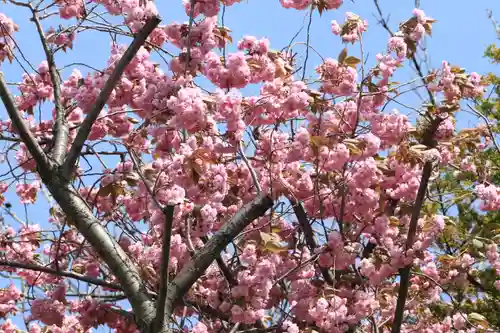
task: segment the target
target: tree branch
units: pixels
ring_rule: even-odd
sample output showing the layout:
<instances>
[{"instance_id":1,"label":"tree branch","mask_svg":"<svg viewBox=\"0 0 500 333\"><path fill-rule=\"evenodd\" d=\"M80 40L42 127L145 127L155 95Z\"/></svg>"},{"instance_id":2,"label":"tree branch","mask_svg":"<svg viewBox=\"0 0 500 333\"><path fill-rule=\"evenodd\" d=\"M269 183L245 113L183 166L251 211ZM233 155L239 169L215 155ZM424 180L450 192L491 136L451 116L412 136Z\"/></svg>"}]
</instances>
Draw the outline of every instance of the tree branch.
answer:
<instances>
[{"instance_id":1,"label":"tree branch","mask_svg":"<svg viewBox=\"0 0 500 333\"><path fill-rule=\"evenodd\" d=\"M168 281L168 270L170 255L170 248L172 229L174 209L176 206L168 205L163 210L165 217L165 223L163 233L162 255L160 269L160 280L159 293L156 308L156 313L153 333L157 333L161 331L162 327L168 327L168 323L169 317L165 317L165 312L164 312L167 295ZM166 322L164 324L165 318Z\"/></svg>"},{"instance_id":2,"label":"tree branch","mask_svg":"<svg viewBox=\"0 0 500 333\"><path fill-rule=\"evenodd\" d=\"M410 249L414 242L418 221L427 190L428 184L432 171L432 161L427 161L424 165L416 200L413 208L406 244L406 250ZM402 325L405 304L408 292L409 284L410 270L412 266L412 263L400 270L400 283L397 303L391 333L399 333Z\"/></svg>"},{"instance_id":3,"label":"tree branch","mask_svg":"<svg viewBox=\"0 0 500 333\"><path fill-rule=\"evenodd\" d=\"M238 283L234 276L233 275L230 269L223 260L221 256L219 254L215 259L219 268L227 281L231 287L237 285ZM206 236L202 236L201 239L202 240L204 244L208 242L208 237Z\"/></svg>"},{"instance_id":4,"label":"tree branch","mask_svg":"<svg viewBox=\"0 0 500 333\"><path fill-rule=\"evenodd\" d=\"M66 179L62 179L59 174L52 172L40 172L41 178L65 214L68 220L72 221L78 230L92 246L118 280L122 289L127 297L132 307L138 326L143 332L150 327L154 319L154 305L145 286L144 282L134 264L114 238L110 236L107 230L99 220L94 216L92 211L84 200Z\"/></svg>"},{"instance_id":5,"label":"tree branch","mask_svg":"<svg viewBox=\"0 0 500 333\"><path fill-rule=\"evenodd\" d=\"M216 257L216 261L218 265L224 276L228 282L230 286L234 286L238 285L238 282L234 276L229 268L223 260L221 256L220 255Z\"/></svg>"},{"instance_id":6,"label":"tree branch","mask_svg":"<svg viewBox=\"0 0 500 333\"><path fill-rule=\"evenodd\" d=\"M302 204L296 202L291 200L292 206L297 219L301 228L304 233L307 245L312 253L317 246L317 244L313 235L313 231L308 219L307 215L302 205ZM332 275L330 271L325 267L321 267L321 272L325 280L328 284L332 286L334 284L334 280Z\"/></svg>"},{"instance_id":7,"label":"tree branch","mask_svg":"<svg viewBox=\"0 0 500 333\"><path fill-rule=\"evenodd\" d=\"M0 72L0 97L13 124L23 142L31 155L37 163L37 167L41 170L50 170L50 163L45 153L29 129L16 106L5 81L3 72Z\"/></svg>"},{"instance_id":8,"label":"tree branch","mask_svg":"<svg viewBox=\"0 0 500 333\"><path fill-rule=\"evenodd\" d=\"M32 12L32 20L35 24L45 53L49 69L49 72L52 83L54 99L54 103L56 111L56 117L53 129L54 137L51 150L54 161L58 164L62 163L66 154L69 132L64 110L60 100L61 94L60 81L55 62L53 53L48 46L43 29L35 11L30 4L30 8Z\"/></svg>"},{"instance_id":9,"label":"tree branch","mask_svg":"<svg viewBox=\"0 0 500 333\"><path fill-rule=\"evenodd\" d=\"M158 25L161 20L157 17L151 17L146 23L142 29L137 35L118 63L102 89L92 108L82 123L62 168L63 172L63 176L69 179L72 172L81 153L84 144L87 139L93 125L107 101L110 95L127 66L133 59L140 48L145 42L147 38Z\"/></svg>"},{"instance_id":10,"label":"tree branch","mask_svg":"<svg viewBox=\"0 0 500 333\"><path fill-rule=\"evenodd\" d=\"M10 261L0 260L0 266L4 266L23 269L31 270L58 276L66 277L85 282L92 284L114 289L121 290L121 286L111 283L107 282L103 280L71 272L55 270L47 267L34 264L16 262Z\"/></svg>"},{"instance_id":11,"label":"tree branch","mask_svg":"<svg viewBox=\"0 0 500 333\"><path fill-rule=\"evenodd\" d=\"M195 254L191 260L177 275L169 286L165 311L165 316L170 317L173 313L175 304L191 287L210 265L221 252L240 232L254 220L264 214L273 205L273 201L269 196L261 194L252 201L241 208L229 221L224 224L206 244L206 245Z\"/></svg>"}]
</instances>

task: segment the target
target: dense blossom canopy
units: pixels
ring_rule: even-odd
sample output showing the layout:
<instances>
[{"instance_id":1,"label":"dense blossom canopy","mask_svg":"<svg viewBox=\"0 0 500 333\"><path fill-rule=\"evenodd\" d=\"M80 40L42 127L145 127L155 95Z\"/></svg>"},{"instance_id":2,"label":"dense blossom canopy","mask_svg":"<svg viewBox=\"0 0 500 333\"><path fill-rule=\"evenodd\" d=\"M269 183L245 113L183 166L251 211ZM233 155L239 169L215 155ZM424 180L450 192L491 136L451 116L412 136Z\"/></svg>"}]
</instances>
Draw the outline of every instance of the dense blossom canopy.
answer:
<instances>
[{"instance_id":1,"label":"dense blossom canopy","mask_svg":"<svg viewBox=\"0 0 500 333\"><path fill-rule=\"evenodd\" d=\"M483 332L500 330L485 307L470 306L500 296L499 225L482 234L472 220L466 229L461 229L463 205L477 202L476 221L500 209L500 185L496 180L495 129L478 117L477 127L462 129L455 124L467 106L483 102L491 79L443 61L441 67L424 74L415 57L420 44L438 22L418 8L394 31L384 22L390 33L376 56L363 52L363 34L370 28L366 19L348 11L343 22L331 21L331 31L340 44L359 46L360 55L354 56L341 47L316 65L313 77L306 77L306 62L298 61L291 45L276 52L268 39L248 35L235 42L236 52L227 52L231 31L219 22L224 6L246 6L241 0L182 0L189 22L154 22L159 15L153 1L75 0L37 1L8 0L8 4L29 12L33 22L16 22L26 29L37 26L46 60L30 69L10 88L2 75L0 95L9 118L0 122L0 139L9 143L3 155L11 170L0 181L0 202L10 218L0 231L0 267L8 279L0 279L0 332L87 332L102 325L123 333L147 330L152 321L140 313L140 309L155 309L166 301L165 321L172 331L219 332ZM74 69L70 76L59 73L53 54L69 53L78 42L78 34L88 29L134 37L134 44L151 27L135 49L112 42L108 62L99 69ZM22 58L16 42L19 25L0 12L0 71ZM16 193L20 204L32 205L45 198L52 204L50 221L39 226L18 218L6 199L8 192ZM280 0L282 8L326 12L341 9L343 0ZM412 107L413 118L385 107L415 86L425 94L423 104ZM410 83L393 82L395 72L416 63L416 78ZM126 26L99 24L94 6ZM45 22L47 10L57 8L62 24L56 28ZM242 93L251 84L259 88L255 96ZM241 230L230 230L243 213ZM260 207L261 213L245 213L252 205ZM164 64L153 60L156 53L166 57ZM366 66L365 57L376 59L373 67ZM169 56L164 45L179 49ZM21 312L25 322L13 319ZM459 213L446 213L458 205Z\"/></svg>"}]
</instances>

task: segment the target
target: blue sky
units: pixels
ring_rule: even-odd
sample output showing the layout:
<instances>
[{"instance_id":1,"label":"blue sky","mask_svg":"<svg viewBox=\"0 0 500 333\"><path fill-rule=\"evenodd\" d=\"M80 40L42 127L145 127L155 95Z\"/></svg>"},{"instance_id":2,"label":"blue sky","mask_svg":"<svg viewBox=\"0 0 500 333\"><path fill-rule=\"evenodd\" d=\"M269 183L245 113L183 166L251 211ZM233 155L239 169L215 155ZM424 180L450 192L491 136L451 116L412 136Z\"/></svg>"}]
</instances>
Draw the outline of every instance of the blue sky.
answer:
<instances>
[{"instance_id":1,"label":"blue sky","mask_svg":"<svg viewBox=\"0 0 500 333\"><path fill-rule=\"evenodd\" d=\"M427 15L439 20L434 25L432 38L428 38L426 42L431 67L439 67L443 59L469 70L484 73L496 69L482 56L487 45L494 41L495 35L492 24L488 19L486 10L491 9L500 19L500 0L488 0L468 1L462 0L421 0L421 7ZM225 25L232 30L231 36L235 42L245 35L268 38L271 42L271 48L280 49L288 44L290 40L303 25L307 24L306 11L300 11L283 9L277 0L245 0L226 9ZM376 10L371 0L346 0L341 10L325 12L321 17L315 13L311 27L311 45L325 57L336 58L343 46L339 38L331 33L330 23L333 19L343 23L345 11L351 11L369 21L369 28L363 37L365 52L369 57L368 65L374 64L374 56L385 49L388 34L377 22ZM109 55L110 38L106 34L88 32L80 35L76 39L74 49L58 55L56 61L59 67L74 62L83 62L98 68L103 68ZM13 19L20 26L20 30L16 35L17 40L26 57L36 66L45 58L33 25L29 20L29 14L26 9L20 8L1 2L0 11ZM389 24L393 30L397 30L397 25L410 17L414 6L414 0L378 0L386 16L390 14ZM181 4L181 0L156 1L165 25L173 21L183 22L188 20ZM47 226L48 211L49 205L44 201L26 208L31 221ZM5 74L8 81L20 81L22 72L21 68L15 64L3 63L0 68ZM308 75L313 76L315 67L319 64L319 58L311 52L308 65ZM7 195L13 206L13 211L24 217L24 207L17 203L15 195ZM396 80L402 83L415 76L413 71L406 69L400 71ZM417 107L419 100L416 95L410 94L403 98L406 103ZM359 56L359 45L349 46L349 54ZM304 49L299 46L295 49L300 54L299 62L303 61ZM8 119L5 110L0 105L0 119ZM305 41L305 27L295 41ZM0 277L0 287L5 287L9 282ZM463 118L462 126L467 126L471 118ZM14 223L10 217L5 216L5 223L10 224ZM0 174L6 170L6 165L0 165ZM256 93L255 87L245 90L251 93ZM46 30L49 26L48 21L43 23ZM51 25L61 22L52 20ZM227 50L234 49L234 45Z\"/></svg>"}]
</instances>

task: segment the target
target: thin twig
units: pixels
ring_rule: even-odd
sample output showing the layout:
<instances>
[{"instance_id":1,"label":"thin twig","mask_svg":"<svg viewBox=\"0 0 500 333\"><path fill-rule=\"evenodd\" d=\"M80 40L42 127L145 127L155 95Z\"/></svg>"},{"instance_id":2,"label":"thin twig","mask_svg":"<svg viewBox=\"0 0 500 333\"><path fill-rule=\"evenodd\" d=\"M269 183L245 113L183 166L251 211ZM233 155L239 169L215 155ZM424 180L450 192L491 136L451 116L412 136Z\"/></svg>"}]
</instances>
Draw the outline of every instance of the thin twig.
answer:
<instances>
[{"instance_id":1,"label":"thin twig","mask_svg":"<svg viewBox=\"0 0 500 333\"><path fill-rule=\"evenodd\" d=\"M301 228L304 233L307 244L312 253L316 249L318 245L314 237L313 231L308 219L307 215L302 204L291 200L291 203L295 214ZM334 280L332 275L330 271L325 267L321 267L321 272L326 282L330 285L334 285Z\"/></svg>"},{"instance_id":2,"label":"thin twig","mask_svg":"<svg viewBox=\"0 0 500 333\"><path fill-rule=\"evenodd\" d=\"M306 73L308 57L309 57L309 53L310 35L310 31L312 23L312 19L315 6L311 5L309 16L309 20L307 28L306 39L306 51L301 80L302 81L304 81Z\"/></svg>"},{"instance_id":3,"label":"thin twig","mask_svg":"<svg viewBox=\"0 0 500 333\"><path fill-rule=\"evenodd\" d=\"M96 285L118 290L122 290L120 286L112 283L107 282L103 280L71 272L61 271L56 270L46 267L34 264L14 262L12 261L0 260L0 266L3 266L29 270L36 271L53 275L66 277Z\"/></svg>"},{"instance_id":4,"label":"thin twig","mask_svg":"<svg viewBox=\"0 0 500 333\"><path fill-rule=\"evenodd\" d=\"M151 197L156 206L163 211L163 207L156 197L155 193L154 192L154 188L150 185L152 185L151 182L146 179L142 172L139 164L134 154L134 152L127 149L131 158L133 164L136 171L144 184L146 190Z\"/></svg>"},{"instance_id":5,"label":"thin twig","mask_svg":"<svg viewBox=\"0 0 500 333\"><path fill-rule=\"evenodd\" d=\"M242 159L248 168L257 191L257 194L260 194L262 191L255 169L253 168L245 154L242 147L242 143L240 143L240 145L238 149Z\"/></svg>"},{"instance_id":6,"label":"thin twig","mask_svg":"<svg viewBox=\"0 0 500 333\"><path fill-rule=\"evenodd\" d=\"M436 101L433 94L429 88L426 81L425 81L423 73L421 68L416 58L416 54L412 54L411 57L412 63L414 64L415 68L425 87L429 97L431 104L435 106L436 105ZM378 1L379 0L374 0L374 3L376 7L377 11L379 15L379 22L391 36L393 38L394 34L390 28L387 21L383 16L383 13Z\"/></svg>"},{"instance_id":7,"label":"thin twig","mask_svg":"<svg viewBox=\"0 0 500 333\"><path fill-rule=\"evenodd\" d=\"M459 302L455 300L454 296L442 285L429 275L422 273L413 271L411 274L418 276L424 277L430 281L435 285L441 289L441 291L445 293L450 298L455 310L459 313L462 318L470 325L475 328L478 329L479 327L477 326L469 320L467 316L462 313L459 308L460 304ZM482 332L499 332L496 330L491 330L483 328L480 328Z\"/></svg>"}]
</instances>

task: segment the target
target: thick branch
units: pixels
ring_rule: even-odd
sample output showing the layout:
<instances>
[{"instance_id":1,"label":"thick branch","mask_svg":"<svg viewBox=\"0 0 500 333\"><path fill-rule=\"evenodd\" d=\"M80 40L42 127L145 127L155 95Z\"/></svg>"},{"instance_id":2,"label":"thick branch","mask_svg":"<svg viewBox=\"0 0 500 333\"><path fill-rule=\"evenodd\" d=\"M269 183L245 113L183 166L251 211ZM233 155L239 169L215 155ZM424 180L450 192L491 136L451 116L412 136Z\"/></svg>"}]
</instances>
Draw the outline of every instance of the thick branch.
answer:
<instances>
[{"instance_id":1,"label":"thick branch","mask_svg":"<svg viewBox=\"0 0 500 333\"><path fill-rule=\"evenodd\" d=\"M52 82L54 102L56 111L56 117L53 129L54 136L52 148L52 156L55 162L59 164L63 162L66 152L68 141L69 130L65 115L64 109L61 102L61 94L60 81L55 62L53 53L48 46L40 21L37 16L35 11L31 8L33 14L32 19L36 26L48 64L50 77Z\"/></svg>"},{"instance_id":2,"label":"thick branch","mask_svg":"<svg viewBox=\"0 0 500 333\"><path fill-rule=\"evenodd\" d=\"M183 296L206 270L221 252L240 232L254 220L264 214L273 204L273 200L266 195L261 194L252 201L244 206L226 223L215 234L205 245L205 246L196 253L191 260L177 275L169 286L167 300L165 310L165 316L170 317L173 313L175 303L183 297Z\"/></svg>"},{"instance_id":3,"label":"thick branch","mask_svg":"<svg viewBox=\"0 0 500 333\"><path fill-rule=\"evenodd\" d=\"M0 72L0 97L13 124L21 139L30 153L37 163L37 167L41 170L49 170L50 164L47 157L21 116L21 114L17 108L5 82L3 72Z\"/></svg>"},{"instance_id":4,"label":"thick branch","mask_svg":"<svg viewBox=\"0 0 500 333\"><path fill-rule=\"evenodd\" d=\"M0 266L4 266L23 269L31 270L58 276L66 277L77 280L85 282L92 284L101 286L118 290L121 290L120 286L112 283L107 282L103 280L71 272L55 270L47 267L34 264L16 262L10 261L0 260Z\"/></svg>"},{"instance_id":5,"label":"thick branch","mask_svg":"<svg viewBox=\"0 0 500 333\"><path fill-rule=\"evenodd\" d=\"M302 204L292 201L291 201L293 209L298 221L301 228L304 233L307 245L312 253L317 246L314 236L313 231L308 219L307 215L302 205ZM333 285L334 281L331 272L326 268L322 267L321 272L325 280L329 285Z\"/></svg>"},{"instance_id":6,"label":"thick branch","mask_svg":"<svg viewBox=\"0 0 500 333\"><path fill-rule=\"evenodd\" d=\"M140 48L145 42L147 38L158 25L161 20L157 17L151 17L146 23L142 29L137 35L118 63L102 89L92 108L82 123L68 155L64 163L63 168L64 175L68 180L80 155L85 142L87 139L93 125L97 119L102 109L106 103L109 97L127 66L133 59Z\"/></svg>"},{"instance_id":7,"label":"thick branch","mask_svg":"<svg viewBox=\"0 0 500 333\"><path fill-rule=\"evenodd\" d=\"M428 161L424 165L423 171L415 203L413 209L409 228L406 243L406 250L410 249L413 245L417 227L417 225L427 189L429 180L432 172L432 162ZM402 325L405 304L408 292L410 272L412 265L411 263L400 270L400 282L398 298L391 333L399 333Z\"/></svg>"},{"instance_id":8,"label":"thick branch","mask_svg":"<svg viewBox=\"0 0 500 333\"><path fill-rule=\"evenodd\" d=\"M25 123L16 107L4 81L3 74L0 72L0 95L11 120L28 150L35 160L41 178L66 215L75 225L85 238L93 247L116 277L130 302L135 313L140 327L149 327L154 318L154 306L151 301L142 280L133 263L126 254L93 214L91 210L86 203L66 180L61 178L51 170L50 162Z\"/></svg>"},{"instance_id":9,"label":"thick branch","mask_svg":"<svg viewBox=\"0 0 500 333\"><path fill-rule=\"evenodd\" d=\"M154 305L149 296L144 283L134 264L93 213L87 204L67 180L81 152L92 126L124 70L149 35L160 22L159 18L155 17L148 20L145 26L137 35L133 42L117 65L115 69L106 83L94 106L80 128L75 141L62 168L63 174L59 174L53 171L49 160L30 132L15 105L2 75L0 75L0 94L9 115L21 138L36 162L40 176L47 187L64 212L68 219L72 221L78 230L93 247L117 278L133 309L138 326L144 331L150 328L154 318Z\"/></svg>"},{"instance_id":10,"label":"thick branch","mask_svg":"<svg viewBox=\"0 0 500 333\"><path fill-rule=\"evenodd\" d=\"M164 312L167 295L168 281L168 269L170 258L170 249L172 229L174 209L176 207L169 205L163 209L165 216L165 222L163 234L162 255L160 269L160 277L159 294L156 307L155 325L153 333L157 333L160 332L162 327L168 327L168 322L169 317L166 317L167 321L166 323L164 323L165 319Z\"/></svg>"},{"instance_id":11,"label":"thick branch","mask_svg":"<svg viewBox=\"0 0 500 333\"><path fill-rule=\"evenodd\" d=\"M150 298L144 283L134 264L116 241L108 232L101 222L94 216L92 211L75 189L57 174L40 172L43 181L65 214L68 220L72 221L78 230L92 246L118 280L121 287L128 299L136 316L137 323L141 330L149 328L154 319L154 305Z\"/></svg>"}]
</instances>

